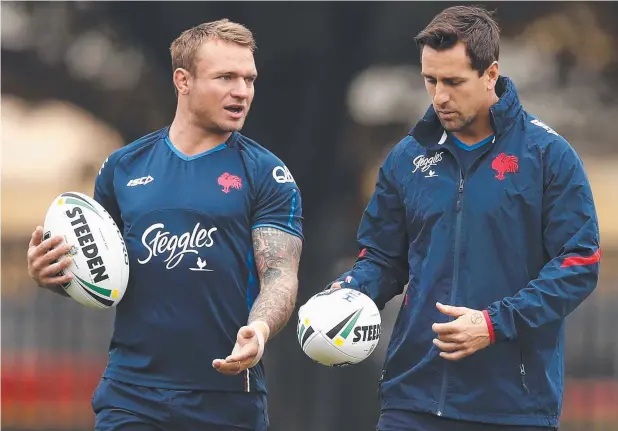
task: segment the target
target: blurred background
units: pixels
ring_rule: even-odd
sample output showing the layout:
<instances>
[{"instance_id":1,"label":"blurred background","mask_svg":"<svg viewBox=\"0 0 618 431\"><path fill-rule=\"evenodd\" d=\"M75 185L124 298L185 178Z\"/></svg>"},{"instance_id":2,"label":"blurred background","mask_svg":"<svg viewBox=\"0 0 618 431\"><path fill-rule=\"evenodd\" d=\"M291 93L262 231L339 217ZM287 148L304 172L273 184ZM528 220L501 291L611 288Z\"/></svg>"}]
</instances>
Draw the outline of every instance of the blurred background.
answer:
<instances>
[{"instance_id":1,"label":"blurred background","mask_svg":"<svg viewBox=\"0 0 618 431\"><path fill-rule=\"evenodd\" d=\"M249 26L257 40L256 61L260 76L253 108L243 132L276 153L289 167L303 193L306 238L300 276L300 305L353 263L357 252L355 240L357 224L374 186L377 169L384 157L426 110L430 102L419 74L419 54L412 39L448 2L35 2L1 2L2 220L1 265L2 287L1 308L2 428L9 430L92 430L91 396L106 363L114 311L94 311L35 287L27 275L26 250L32 229L42 222L48 205L56 195L69 189L91 194L96 173L108 153L172 121L175 105L168 46L180 32L199 23L226 17ZM594 294L568 318L566 380L561 430L618 430L618 336L614 333L618 304L618 175L612 168L618 163L618 3L534 2L491 3L502 29L500 73L515 79L524 107L567 138L583 158L592 184L600 220L604 253L600 282ZM331 369L314 364L299 350L293 322L273 340L266 356L272 431L369 431L375 429L379 408L376 392L381 363L401 297L397 297L383 310L384 332L377 352L355 368Z\"/></svg>"}]
</instances>

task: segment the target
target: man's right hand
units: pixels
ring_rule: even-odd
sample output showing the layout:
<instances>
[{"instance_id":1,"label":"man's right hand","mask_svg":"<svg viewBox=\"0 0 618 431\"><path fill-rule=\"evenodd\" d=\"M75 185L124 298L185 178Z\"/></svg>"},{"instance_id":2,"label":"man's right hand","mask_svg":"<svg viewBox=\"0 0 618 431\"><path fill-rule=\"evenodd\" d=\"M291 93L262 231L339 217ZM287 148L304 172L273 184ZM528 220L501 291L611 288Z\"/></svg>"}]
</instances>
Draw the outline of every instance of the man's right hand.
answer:
<instances>
[{"instance_id":1,"label":"man's right hand","mask_svg":"<svg viewBox=\"0 0 618 431\"><path fill-rule=\"evenodd\" d=\"M42 241L43 233L43 228L39 225L33 233L29 245L27 254L28 268L28 273L40 287L52 289L59 285L69 282L73 278L69 272L57 277L57 274L70 266L72 262L72 258L65 255L71 250L71 245L63 243L63 237L58 236Z\"/></svg>"},{"instance_id":2,"label":"man's right hand","mask_svg":"<svg viewBox=\"0 0 618 431\"><path fill-rule=\"evenodd\" d=\"M352 276L348 275L343 281L337 281L333 282L324 289L325 291L329 290L333 290L345 287L356 289L358 288L358 284L354 278Z\"/></svg>"}]
</instances>

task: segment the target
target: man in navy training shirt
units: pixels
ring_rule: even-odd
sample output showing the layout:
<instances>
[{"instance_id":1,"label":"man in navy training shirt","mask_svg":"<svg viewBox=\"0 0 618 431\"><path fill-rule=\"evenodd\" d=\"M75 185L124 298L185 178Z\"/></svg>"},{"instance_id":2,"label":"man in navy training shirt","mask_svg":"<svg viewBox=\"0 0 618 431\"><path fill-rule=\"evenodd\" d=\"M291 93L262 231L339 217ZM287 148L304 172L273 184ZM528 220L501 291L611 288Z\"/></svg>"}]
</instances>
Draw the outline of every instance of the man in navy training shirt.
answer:
<instances>
[{"instance_id":1,"label":"man in navy training shirt","mask_svg":"<svg viewBox=\"0 0 618 431\"><path fill-rule=\"evenodd\" d=\"M302 210L300 193L288 168L269 151L239 133L251 106L257 74L253 54L255 43L251 32L244 26L224 20L199 25L182 33L171 45L173 81L177 95L177 111L171 126L154 132L112 153L102 166L95 185L94 197L112 216L123 233L130 260L130 279L126 294L117 307L108 365L92 400L96 430L136 429L143 430L267 430L268 422L265 377L261 360L265 343L285 325L294 309L298 285L297 274L302 246ZM28 252L29 273L40 286L64 294L59 285L72 280L71 271L57 277L72 261L66 254L71 245L61 243L62 237L43 240L40 226L33 233Z\"/></svg>"},{"instance_id":2,"label":"man in navy training shirt","mask_svg":"<svg viewBox=\"0 0 618 431\"><path fill-rule=\"evenodd\" d=\"M559 134L522 108L513 82L498 74L499 28L489 12L480 7L456 6L442 11L415 39L421 51L422 75L432 103L425 115L388 155L380 170L374 193L363 215L358 232L360 254L352 270L339 277L331 287L347 287L367 293L381 309L387 301L407 290L391 337L379 387L381 403L380 431L420 430L425 431L478 431L555 429L558 425L563 399L565 319L596 287L600 262L599 229L591 190L581 160L571 146Z\"/></svg>"}]
</instances>

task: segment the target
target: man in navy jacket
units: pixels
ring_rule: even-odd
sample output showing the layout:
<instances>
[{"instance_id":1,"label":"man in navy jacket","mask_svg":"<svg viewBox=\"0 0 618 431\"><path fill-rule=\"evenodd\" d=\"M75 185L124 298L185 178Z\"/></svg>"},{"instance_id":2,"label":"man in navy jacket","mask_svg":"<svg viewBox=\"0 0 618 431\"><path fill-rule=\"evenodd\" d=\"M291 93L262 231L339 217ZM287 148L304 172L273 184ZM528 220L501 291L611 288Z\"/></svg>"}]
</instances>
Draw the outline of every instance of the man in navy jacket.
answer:
<instances>
[{"instance_id":1,"label":"man in navy jacket","mask_svg":"<svg viewBox=\"0 0 618 431\"><path fill-rule=\"evenodd\" d=\"M374 193L363 215L357 237L361 252L352 270L339 277L331 287L348 287L367 293L381 308L409 284L391 338L379 386L382 409L378 429L384 431L417 430L534 430L557 428L563 398L565 318L592 292L597 284L600 256L598 223L591 190L580 158L563 137L521 107L513 82L498 73L499 29L489 12L479 7L455 6L442 11L415 39L421 51L422 73L432 104L425 115L389 154L380 170Z\"/></svg>"}]
</instances>

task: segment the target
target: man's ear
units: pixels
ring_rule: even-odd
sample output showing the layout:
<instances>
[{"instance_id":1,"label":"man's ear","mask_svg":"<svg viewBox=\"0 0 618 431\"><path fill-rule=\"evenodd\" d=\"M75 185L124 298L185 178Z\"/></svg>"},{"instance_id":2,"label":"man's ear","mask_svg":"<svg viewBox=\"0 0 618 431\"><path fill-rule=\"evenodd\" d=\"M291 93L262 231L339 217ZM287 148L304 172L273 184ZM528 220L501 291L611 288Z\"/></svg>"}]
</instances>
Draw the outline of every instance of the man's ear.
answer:
<instances>
[{"instance_id":1,"label":"man's ear","mask_svg":"<svg viewBox=\"0 0 618 431\"><path fill-rule=\"evenodd\" d=\"M499 77L499 65L497 61L494 61L487 69L485 73L486 85L488 91L494 90L496 84Z\"/></svg>"},{"instance_id":2,"label":"man's ear","mask_svg":"<svg viewBox=\"0 0 618 431\"><path fill-rule=\"evenodd\" d=\"M178 95L187 95L190 89L190 84L191 76L190 72L185 69L181 68L176 68L173 73L173 78L174 86L176 90Z\"/></svg>"}]
</instances>

